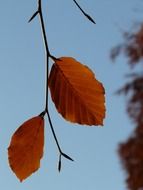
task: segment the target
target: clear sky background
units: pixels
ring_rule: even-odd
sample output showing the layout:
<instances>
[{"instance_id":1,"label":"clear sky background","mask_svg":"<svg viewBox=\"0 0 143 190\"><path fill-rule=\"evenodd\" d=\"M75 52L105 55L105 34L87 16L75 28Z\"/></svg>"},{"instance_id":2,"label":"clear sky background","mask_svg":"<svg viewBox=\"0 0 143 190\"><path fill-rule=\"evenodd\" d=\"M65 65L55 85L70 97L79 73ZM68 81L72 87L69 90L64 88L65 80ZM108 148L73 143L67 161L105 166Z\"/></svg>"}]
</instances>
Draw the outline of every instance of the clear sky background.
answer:
<instances>
[{"instance_id":1,"label":"clear sky background","mask_svg":"<svg viewBox=\"0 0 143 190\"><path fill-rule=\"evenodd\" d=\"M132 132L133 126L126 113L125 106L126 99L122 96L115 96L114 92L124 84L125 80L124 76L129 70L123 57L119 58L116 64L112 64L109 55L112 47L122 41L121 31L129 28L132 24L140 15L134 10L142 5L140 0L82 0L78 1L85 10L96 20L97 24L94 25L87 20L76 7L72 0L43 0L43 4L49 47L52 54L57 57L64 56L71 56L90 67L95 73L97 78L104 84L106 91L106 103L107 109L106 118L104 122L104 127L89 127L72 124L64 120L56 111L53 103L50 103L50 111L54 127L63 150L66 153L75 159L75 163L67 160L63 159L63 166L60 175L57 170L58 152L47 121L45 127L45 151L44 156L41 162L41 168L21 184L8 166L7 149L11 137L14 132L23 122L32 117L39 114L44 108L45 91L44 82L45 76L44 47L42 42L41 31L38 17L32 23L28 24L28 20L37 8L37 4L36 0L28 0L24 1L12 0L0 0L0 127L0 189L7 190L48 190L58 190L118 190L125 189L125 174L121 166L119 158L117 154L118 144L126 139Z\"/></svg>"}]
</instances>

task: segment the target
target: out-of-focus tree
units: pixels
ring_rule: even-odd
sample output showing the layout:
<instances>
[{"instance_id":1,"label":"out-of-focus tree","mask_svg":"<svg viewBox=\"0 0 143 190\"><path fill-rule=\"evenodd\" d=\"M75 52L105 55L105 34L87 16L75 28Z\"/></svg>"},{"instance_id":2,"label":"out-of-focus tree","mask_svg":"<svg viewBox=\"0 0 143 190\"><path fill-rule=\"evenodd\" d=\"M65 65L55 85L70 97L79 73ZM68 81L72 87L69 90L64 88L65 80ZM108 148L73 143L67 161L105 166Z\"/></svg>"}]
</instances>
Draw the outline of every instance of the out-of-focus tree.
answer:
<instances>
[{"instance_id":1,"label":"out-of-focus tree","mask_svg":"<svg viewBox=\"0 0 143 190\"><path fill-rule=\"evenodd\" d=\"M117 91L120 95L121 93L126 95L128 100L127 105L127 111L129 116L132 120L135 126L135 128L132 134L127 140L127 141L120 144L118 149L119 155L120 156L123 167L126 171L127 175L126 182L129 190L143 190L143 70L141 67L141 71L136 72L132 72L129 76L130 78L130 82L126 83L123 87L123 88ZM124 43L119 45L112 49L111 54L111 58L114 60L120 53L124 53L128 60L128 63L133 71L136 67L136 65L140 65L143 64L143 23L141 23L136 31L126 32L123 33Z\"/></svg>"}]
</instances>

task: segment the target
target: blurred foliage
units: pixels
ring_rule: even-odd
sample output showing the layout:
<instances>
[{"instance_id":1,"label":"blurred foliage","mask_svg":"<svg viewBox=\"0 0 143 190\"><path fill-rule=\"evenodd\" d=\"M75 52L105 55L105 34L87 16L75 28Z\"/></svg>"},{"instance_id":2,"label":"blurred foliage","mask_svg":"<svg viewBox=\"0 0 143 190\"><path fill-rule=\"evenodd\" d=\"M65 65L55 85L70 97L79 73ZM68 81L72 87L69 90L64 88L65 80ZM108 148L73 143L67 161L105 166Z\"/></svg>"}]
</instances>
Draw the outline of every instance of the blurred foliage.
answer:
<instances>
[{"instance_id":1,"label":"blurred foliage","mask_svg":"<svg viewBox=\"0 0 143 190\"><path fill-rule=\"evenodd\" d=\"M143 23L140 25L138 30L134 32L125 32L123 33L124 43L121 44L112 49L111 53L111 57L113 61L119 54L123 52L128 59L129 59L128 64L132 66L134 66L142 61L143 57Z\"/></svg>"},{"instance_id":2,"label":"blurred foliage","mask_svg":"<svg viewBox=\"0 0 143 190\"><path fill-rule=\"evenodd\" d=\"M127 175L126 182L129 190L143 190L143 71L140 72L136 72L129 75L131 80L127 83L124 85L122 89L118 90L118 94L122 94L121 93L126 95L128 99L127 106L127 111L129 116L135 124L135 128L132 134L127 140L127 141L120 144L118 149L119 155L120 156L123 167L126 171ZM135 66L143 63L143 24L140 24L140 27L134 32L125 32L123 33L124 43L121 44L112 49L111 53L111 57L113 60L122 53L127 57L128 61L128 63L131 67L134 70Z\"/></svg>"}]
</instances>

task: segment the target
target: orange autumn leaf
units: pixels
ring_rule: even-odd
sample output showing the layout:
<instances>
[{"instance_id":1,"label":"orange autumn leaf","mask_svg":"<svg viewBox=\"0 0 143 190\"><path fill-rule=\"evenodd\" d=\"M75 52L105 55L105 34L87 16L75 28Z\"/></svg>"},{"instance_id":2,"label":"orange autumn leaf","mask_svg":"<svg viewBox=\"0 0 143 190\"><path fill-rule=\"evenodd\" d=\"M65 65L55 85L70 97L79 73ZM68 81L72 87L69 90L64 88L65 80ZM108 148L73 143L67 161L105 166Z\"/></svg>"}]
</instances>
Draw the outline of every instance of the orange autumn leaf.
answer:
<instances>
[{"instance_id":1,"label":"orange autumn leaf","mask_svg":"<svg viewBox=\"0 0 143 190\"><path fill-rule=\"evenodd\" d=\"M53 65L50 73L49 80L49 87L51 92L51 96L54 103L59 113L67 120L76 123L90 125L103 125L103 120L105 116L105 99L104 95L105 93L103 85L96 79L93 72L86 66L78 62L74 59L70 57L62 57L57 59Z\"/></svg>"},{"instance_id":2,"label":"orange autumn leaf","mask_svg":"<svg viewBox=\"0 0 143 190\"><path fill-rule=\"evenodd\" d=\"M36 116L23 123L16 131L13 135L8 149L9 163L11 168L16 175L20 180L21 181L25 179L38 169L40 166L40 159L41 159L43 155L44 137L44 121L43 117L39 116Z\"/></svg>"}]
</instances>

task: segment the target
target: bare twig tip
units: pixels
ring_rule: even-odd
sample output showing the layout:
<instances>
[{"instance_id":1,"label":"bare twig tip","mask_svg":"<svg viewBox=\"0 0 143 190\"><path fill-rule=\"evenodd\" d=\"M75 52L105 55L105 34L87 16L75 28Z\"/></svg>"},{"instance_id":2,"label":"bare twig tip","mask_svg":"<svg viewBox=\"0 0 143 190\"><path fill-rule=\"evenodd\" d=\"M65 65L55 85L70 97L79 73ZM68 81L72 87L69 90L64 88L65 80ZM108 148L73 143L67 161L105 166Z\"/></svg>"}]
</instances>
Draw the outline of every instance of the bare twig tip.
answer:
<instances>
[{"instance_id":1,"label":"bare twig tip","mask_svg":"<svg viewBox=\"0 0 143 190\"><path fill-rule=\"evenodd\" d=\"M77 2L76 0L73 0L76 5L87 19L91 21L92 23L96 24L96 23L92 18L92 17L87 14L81 7Z\"/></svg>"},{"instance_id":2,"label":"bare twig tip","mask_svg":"<svg viewBox=\"0 0 143 190\"><path fill-rule=\"evenodd\" d=\"M36 11L29 20L28 23L29 23L36 17L39 12L40 11Z\"/></svg>"},{"instance_id":3,"label":"bare twig tip","mask_svg":"<svg viewBox=\"0 0 143 190\"><path fill-rule=\"evenodd\" d=\"M62 154L62 156L71 161L75 161L73 159L64 153L60 153Z\"/></svg>"},{"instance_id":4,"label":"bare twig tip","mask_svg":"<svg viewBox=\"0 0 143 190\"><path fill-rule=\"evenodd\" d=\"M59 173L61 170L61 153L59 157L58 168Z\"/></svg>"},{"instance_id":5,"label":"bare twig tip","mask_svg":"<svg viewBox=\"0 0 143 190\"><path fill-rule=\"evenodd\" d=\"M87 14L84 15L93 23L96 24L96 23L92 18L92 17Z\"/></svg>"}]
</instances>

